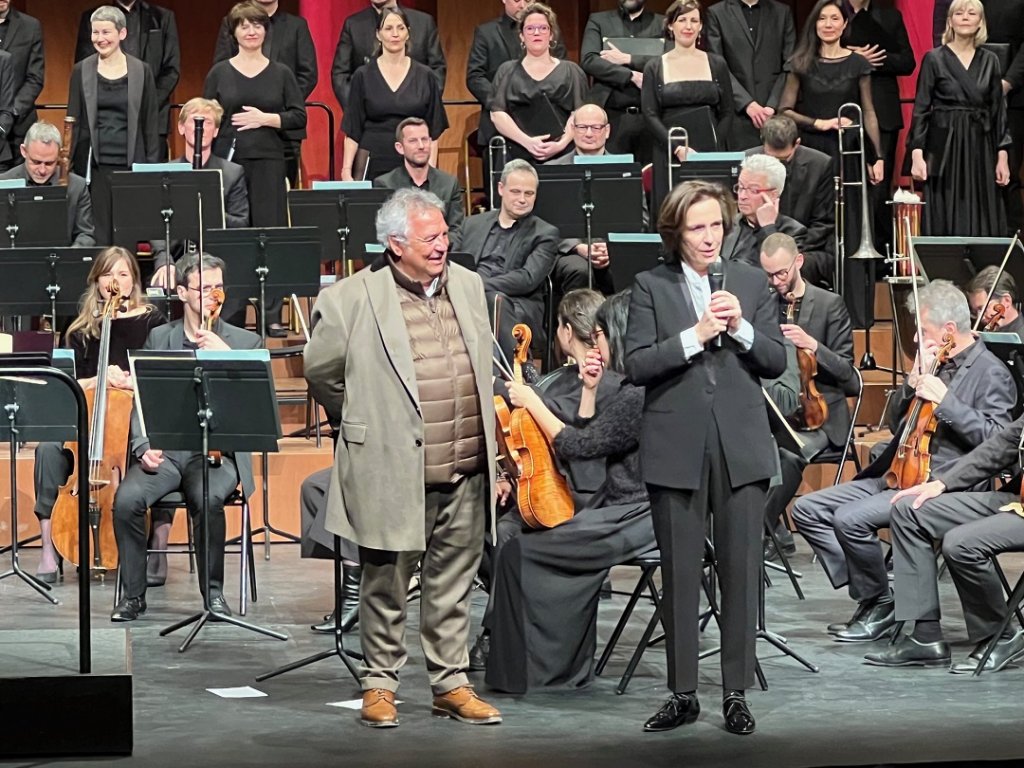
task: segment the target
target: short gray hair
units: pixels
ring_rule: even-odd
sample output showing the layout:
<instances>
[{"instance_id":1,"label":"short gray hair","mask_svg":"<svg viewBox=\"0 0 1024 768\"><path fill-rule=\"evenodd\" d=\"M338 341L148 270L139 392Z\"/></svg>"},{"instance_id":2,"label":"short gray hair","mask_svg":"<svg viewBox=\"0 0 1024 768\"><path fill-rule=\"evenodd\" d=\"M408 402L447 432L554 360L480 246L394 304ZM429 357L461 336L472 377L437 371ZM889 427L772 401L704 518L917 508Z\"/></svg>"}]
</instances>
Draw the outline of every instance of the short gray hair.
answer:
<instances>
[{"instance_id":1,"label":"short gray hair","mask_svg":"<svg viewBox=\"0 0 1024 768\"><path fill-rule=\"evenodd\" d=\"M109 5L105 5L97 8L90 16L90 23L103 22L113 23L118 32L126 28L127 24L126 18L122 10L114 6Z\"/></svg>"},{"instance_id":2,"label":"short gray hair","mask_svg":"<svg viewBox=\"0 0 1024 768\"><path fill-rule=\"evenodd\" d=\"M513 173L525 173L532 176L539 184L539 177L535 167L525 160L516 158L511 160L506 163L501 173L500 182L503 185L507 184L508 177Z\"/></svg>"},{"instance_id":3,"label":"short gray hair","mask_svg":"<svg viewBox=\"0 0 1024 768\"><path fill-rule=\"evenodd\" d=\"M62 137L60 131L52 124L44 121L40 121L33 124L27 131L22 143L25 147L32 142L38 141L44 144L56 144L59 148L62 144Z\"/></svg>"},{"instance_id":4,"label":"short gray hair","mask_svg":"<svg viewBox=\"0 0 1024 768\"><path fill-rule=\"evenodd\" d=\"M206 271L214 269L221 269L222 275L226 275L226 266L224 260L205 252L201 254L190 253L185 255L178 260L175 266L177 275L176 280L179 285L188 286L188 278L194 273L201 270Z\"/></svg>"},{"instance_id":5,"label":"short gray hair","mask_svg":"<svg viewBox=\"0 0 1024 768\"><path fill-rule=\"evenodd\" d=\"M377 240L385 248L389 247L389 238L393 238L401 242L407 242L409 231L410 218L412 214L435 209L445 214L445 206L438 196L430 192L414 188L399 189L388 198L378 211L375 221Z\"/></svg>"},{"instance_id":6,"label":"short gray hair","mask_svg":"<svg viewBox=\"0 0 1024 768\"><path fill-rule=\"evenodd\" d=\"M741 169L753 173L765 176L771 188L780 193L784 190L786 179L786 170L781 161L774 157L764 154L753 154L746 157L742 162Z\"/></svg>"},{"instance_id":7,"label":"short gray hair","mask_svg":"<svg viewBox=\"0 0 1024 768\"><path fill-rule=\"evenodd\" d=\"M970 311L966 296L955 284L949 281L936 279L918 291L919 304L922 314L927 312L929 323L938 326L951 322L954 323L958 332L965 333L971 330ZM912 293L907 300L907 307L913 314L914 308L914 299Z\"/></svg>"}]
</instances>

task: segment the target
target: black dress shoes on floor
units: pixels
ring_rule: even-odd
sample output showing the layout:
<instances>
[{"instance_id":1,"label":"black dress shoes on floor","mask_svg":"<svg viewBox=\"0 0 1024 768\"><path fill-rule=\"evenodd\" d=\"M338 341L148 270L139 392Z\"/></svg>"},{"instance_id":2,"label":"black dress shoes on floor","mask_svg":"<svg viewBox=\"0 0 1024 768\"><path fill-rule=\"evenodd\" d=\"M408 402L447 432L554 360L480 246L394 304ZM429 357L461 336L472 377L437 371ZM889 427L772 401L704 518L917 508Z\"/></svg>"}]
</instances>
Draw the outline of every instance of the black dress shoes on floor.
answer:
<instances>
[{"instance_id":1,"label":"black dress shoes on floor","mask_svg":"<svg viewBox=\"0 0 1024 768\"><path fill-rule=\"evenodd\" d=\"M983 668L983 672L998 672L1020 659L1024 656L1024 630L1020 630L1012 637L1000 639L987 660ZM974 674L990 641L986 640L979 644L965 661L951 667L950 672L954 674Z\"/></svg>"},{"instance_id":2,"label":"black dress shoes on floor","mask_svg":"<svg viewBox=\"0 0 1024 768\"><path fill-rule=\"evenodd\" d=\"M944 641L922 643L916 640L912 636L904 638L894 645L881 652L868 654L864 657L866 661L870 665L893 667L917 666L930 667L949 667L951 660L951 653L949 645Z\"/></svg>"},{"instance_id":3,"label":"black dress shoes on floor","mask_svg":"<svg viewBox=\"0 0 1024 768\"><path fill-rule=\"evenodd\" d=\"M864 614L871 608L871 603L862 602L858 604L857 608L852 616L848 621L829 624L826 630L828 634L836 635L839 632L847 629L863 618Z\"/></svg>"},{"instance_id":4,"label":"black dress shoes on floor","mask_svg":"<svg viewBox=\"0 0 1024 768\"><path fill-rule=\"evenodd\" d=\"M474 644L469 653L469 661L468 670L476 672L486 670L487 663L490 649L490 637L489 632L481 632Z\"/></svg>"},{"instance_id":5,"label":"black dress shoes on floor","mask_svg":"<svg viewBox=\"0 0 1024 768\"><path fill-rule=\"evenodd\" d=\"M723 713L725 720L726 731L739 735L748 735L754 732L756 725L753 717L749 709L743 691L733 691L725 694L723 698Z\"/></svg>"},{"instance_id":6,"label":"black dress shoes on floor","mask_svg":"<svg viewBox=\"0 0 1024 768\"><path fill-rule=\"evenodd\" d=\"M673 694L659 710L649 719L645 723L642 729L646 732L658 732L670 730L682 725L693 723L698 717L700 713L700 706L696 694Z\"/></svg>"},{"instance_id":7,"label":"black dress shoes on floor","mask_svg":"<svg viewBox=\"0 0 1024 768\"><path fill-rule=\"evenodd\" d=\"M876 603L866 610L862 616L847 627L834 633L834 639L839 642L871 642L886 636L892 631L896 624L894 602L890 600L882 603Z\"/></svg>"},{"instance_id":8,"label":"black dress shoes on floor","mask_svg":"<svg viewBox=\"0 0 1024 768\"><path fill-rule=\"evenodd\" d=\"M140 615L146 611L146 602L144 597L137 597L133 598L124 598L118 602L111 614L111 622L128 622L136 620Z\"/></svg>"},{"instance_id":9,"label":"black dress shoes on floor","mask_svg":"<svg viewBox=\"0 0 1024 768\"><path fill-rule=\"evenodd\" d=\"M358 623L359 600L360 594L361 568L352 566L346 565L343 572L343 578L341 587L342 609L340 626L343 633L351 631ZM333 634L335 630L335 616L333 612L324 616L323 623L311 625L310 629L315 632Z\"/></svg>"},{"instance_id":10,"label":"black dress shoes on floor","mask_svg":"<svg viewBox=\"0 0 1024 768\"><path fill-rule=\"evenodd\" d=\"M209 601L209 610L216 616L224 616L229 617L234 616L231 609L223 594L218 593L212 596Z\"/></svg>"}]
</instances>

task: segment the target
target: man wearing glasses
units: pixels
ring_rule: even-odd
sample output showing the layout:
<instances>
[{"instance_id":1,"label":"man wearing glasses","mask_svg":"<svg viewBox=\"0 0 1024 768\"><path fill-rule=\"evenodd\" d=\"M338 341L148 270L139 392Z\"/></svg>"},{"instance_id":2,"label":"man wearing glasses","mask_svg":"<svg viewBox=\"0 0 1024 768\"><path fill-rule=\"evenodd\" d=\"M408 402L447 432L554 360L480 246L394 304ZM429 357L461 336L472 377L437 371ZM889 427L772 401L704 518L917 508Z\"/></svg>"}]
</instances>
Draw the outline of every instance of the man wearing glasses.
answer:
<instances>
[{"instance_id":1,"label":"man wearing glasses","mask_svg":"<svg viewBox=\"0 0 1024 768\"><path fill-rule=\"evenodd\" d=\"M777 537L788 555L796 551L789 530L779 524L780 518L799 487L804 469L810 459L827 449L843 449L850 427L850 414L845 398L858 395L859 384L853 364L852 324L841 296L808 283L802 276L803 257L793 237L778 232L765 239L760 255L760 263L778 300L778 316L783 334L797 349L814 355L817 365L816 384L828 407L828 418L820 428L809 431L801 417L795 425L806 448L800 455L780 447L782 483L769 489L765 515L767 524L777 531ZM765 545L765 559L773 559L778 555L770 538Z\"/></svg>"}]
</instances>

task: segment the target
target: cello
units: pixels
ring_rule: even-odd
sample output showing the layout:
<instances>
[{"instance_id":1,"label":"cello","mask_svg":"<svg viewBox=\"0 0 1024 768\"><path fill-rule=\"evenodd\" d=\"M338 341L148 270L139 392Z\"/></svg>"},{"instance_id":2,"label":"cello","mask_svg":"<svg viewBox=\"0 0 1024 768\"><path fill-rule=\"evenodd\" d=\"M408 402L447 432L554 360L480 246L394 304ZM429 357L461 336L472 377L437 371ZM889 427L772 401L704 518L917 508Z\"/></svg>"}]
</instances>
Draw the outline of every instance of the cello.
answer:
<instances>
[{"instance_id":1,"label":"cello","mask_svg":"<svg viewBox=\"0 0 1024 768\"><path fill-rule=\"evenodd\" d=\"M108 386L108 376L111 324L118 312L123 311L124 298L115 279L109 285L109 297L102 308L98 365L95 387L85 391L90 423L88 458L83 462L77 451L77 442L68 442L64 448L72 453L72 471L66 484L60 488L52 513L52 538L54 546L64 559L80 566L78 530L78 472L87 471L89 494L89 526L92 538L90 570L102 572L115 569L119 562L113 522L113 503L118 484L125 474L130 423L134 398L132 393Z\"/></svg>"},{"instance_id":2,"label":"cello","mask_svg":"<svg viewBox=\"0 0 1024 768\"><path fill-rule=\"evenodd\" d=\"M816 354L806 349L796 348L796 354L799 367L800 389L798 410L796 416L800 423L800 428L806 430L816 430L821 428L827 420L829 412L828 405L824 397L816 387L817 365ZM784 297L788 304L786 312L787 324L795 324L795 314L796 296L791 292Z\"/></svg>"}]
</instances>

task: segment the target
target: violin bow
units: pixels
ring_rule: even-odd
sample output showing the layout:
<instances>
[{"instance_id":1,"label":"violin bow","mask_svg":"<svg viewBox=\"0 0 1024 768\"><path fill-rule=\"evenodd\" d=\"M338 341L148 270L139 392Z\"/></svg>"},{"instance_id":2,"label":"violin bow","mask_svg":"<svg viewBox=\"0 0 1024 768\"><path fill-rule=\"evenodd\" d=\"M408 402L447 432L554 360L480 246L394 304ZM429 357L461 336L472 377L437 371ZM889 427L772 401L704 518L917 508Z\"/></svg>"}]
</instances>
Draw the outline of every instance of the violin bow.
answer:
<instances>
[{"instance_id":1,"label":"violin bow","mask_svg":"<svg viewBox=\"0 0 1024 768\"><path fill-rule=\"evenodd\" d=\"M1014 235L1006 251L990 288L985 299L983 306L983 310L979 312L972 331L977 333L981 327L984 316L995 292L999 280L1005 270L1010 255L1015 247L1020 246L1020 233L1019 229Z\"/></svg>"}]
</instances>

